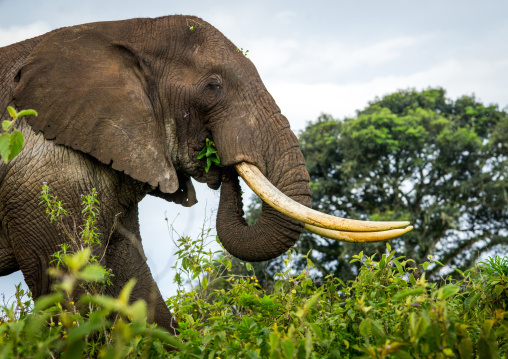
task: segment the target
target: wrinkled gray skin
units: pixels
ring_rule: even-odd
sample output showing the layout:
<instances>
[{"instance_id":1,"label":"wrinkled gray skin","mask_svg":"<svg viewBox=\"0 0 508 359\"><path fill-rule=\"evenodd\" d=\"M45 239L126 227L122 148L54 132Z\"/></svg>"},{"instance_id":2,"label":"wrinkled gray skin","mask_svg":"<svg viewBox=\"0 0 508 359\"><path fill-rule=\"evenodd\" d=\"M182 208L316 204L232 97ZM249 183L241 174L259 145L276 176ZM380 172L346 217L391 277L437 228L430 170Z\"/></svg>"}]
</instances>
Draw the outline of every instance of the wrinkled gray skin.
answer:
<instances>
[{"instance_id":1,"label":"wrinkled gray skin","mask_svg":"<svg viewBox=\"0 0 508 359\"><path fill-rule=\"evenodd\" d=\"M244 220L237 176L233 166L242 161L256 165L267 178L283 192L304 205L310 206L309 179L296 137L289 128L289 124L264 86L253 64L224 35L203 20L189 16L171 16L158 18L95 23L59 29L30 40L0 48L0 121L8 119L7 106L38 111L40 116L21 121L19 125L27 141L20 155L8 164L0 163L0 276L21 270L34 297L49 293L53 284L47 273L50 257L66 239L49 220L39 199L42 183L46 181L55 194L66 203L71 217L80 218L80 195L97 188L102 208L97 230L105 234L112 232L102 263L114 273L113 284L108 293L115 296L130 277L138 278L132 299L146 299L151 309L150 320L174 333L176 326L153 280L142 250L138 219L138 203L147 193L187 206L197 203L190 176L216 190L222 185L217 220L218 235L228 251L242 260L261 261L279 256L294 244L303 229L303 225L264 205L261 219L253 226L248 227ZM207 138L214 139L223 165L205 173L203 161L196 158Z\"/></svg>"}]
</instances>

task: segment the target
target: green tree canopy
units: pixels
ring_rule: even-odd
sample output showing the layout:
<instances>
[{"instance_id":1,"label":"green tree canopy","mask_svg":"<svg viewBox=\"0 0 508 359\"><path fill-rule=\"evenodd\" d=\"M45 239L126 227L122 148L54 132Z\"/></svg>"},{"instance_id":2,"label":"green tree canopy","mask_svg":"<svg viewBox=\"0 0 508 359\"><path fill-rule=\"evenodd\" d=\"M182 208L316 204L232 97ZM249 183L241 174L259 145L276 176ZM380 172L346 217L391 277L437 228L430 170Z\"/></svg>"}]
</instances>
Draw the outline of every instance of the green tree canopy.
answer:
<instances>
[{"instance_id":1,"label":"green tree canopy","mask_svg":"<svg viewBox=\"0 0 508 359\"><path fill-rule=\"evenodd\" d=\"M506 248L508 232L507 190L508 186L508 114L494 105L485 106L473 96L464 96L454 101L446 97L442 88L421 91L409 90L397 92L373 101L354 117L339 121L328 115L321 115L315 122L311 122L300 135L300 143L311 179L313 208L324 212L348 218L376 220L410 220L415 227L413 231L391 242L393 247L400 253L419 262L425 261L429 255L445 264L458 268L468 267L482 252L492 249ZM385 243L357 244L337 242L306 233L297 244L297 251L307 253L312 247L315 263L320 263L323 274L334 273L344 279L352 278L356 271L349 263L352 255L362 250L384 252Z\"/></svg>"}]
</instances>

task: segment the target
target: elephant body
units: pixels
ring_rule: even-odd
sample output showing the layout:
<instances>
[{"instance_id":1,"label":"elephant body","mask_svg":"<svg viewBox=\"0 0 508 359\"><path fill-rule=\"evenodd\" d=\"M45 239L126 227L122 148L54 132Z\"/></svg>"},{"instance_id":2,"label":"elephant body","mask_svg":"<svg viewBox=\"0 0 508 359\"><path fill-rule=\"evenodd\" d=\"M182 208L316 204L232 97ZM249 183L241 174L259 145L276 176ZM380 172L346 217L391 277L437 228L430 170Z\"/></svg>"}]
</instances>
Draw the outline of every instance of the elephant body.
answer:
<instances>
[{"instance_id":1,"label":"elephant body","mask_svg":"<svg viewBox=\"0 0 508 359\"><path fill-rule=\"evenodd\" d=\"M97 226L103 237L103 265L113 271L113 286L108 288L109 294L115 295L131 277L138 278L132 299L145 299L151 309L150 320L176 334L176 326L153 280L142 249L138 218L138 203L147 193L187 206L197 203L190 177L205 183L212 189L222 188L217 221L218 234L225 247L234 255L245 260L258 261L276 257L292 246L303 229L302 224L264 205L261 219L253 226L247 226L243 217L238 181L234 166L243 161L256 166L281 191L303 205L310 206L309 178L297 140L285 118L264 86L253 64L219 31L201 19L188 16L168 16L155 19L137 19L87 24L64 28L0 49L0 121L8 119L7 106L38 111L39 116L20 121L18 127L25 137L25 147L17 157L7 164L0 162L0 276L21 270L34 297L49 293L53 282L47 273L51 256L66 239L49 220L39 199L43 182L47 182L55 195L65 203L70 215L79 218L81 210L80 196L96 188L99 196L101 214ZM223 166L204 171L204 161L196 159L207 138L214 139Z\"/></svg>"},{"instance_id":2,"label":"elephant body","mask_svg":"<svg viewBox=\"0 0 508 359\"><path fill-rule=\"evenodd\" d=\"M51 292L52 281L45 269L49 267L51 258L48 254L57 252L64 238L55 223L51 223L40 198L42 185L47 180L53 192L65 203L71 218L81 219L80 195L89 193L91 188L97 189L101 206L101 214L98 219L97 227L99 233L103 233L102 240L107 248L102 264L114 274L114 287L107 287L107 294L117 295L119 289L131 278L137 278L138 282L133 293L133 299L143 299L152 304L151 321L155 320L159 325L173 332L176 327L152 277L141 244L138 221L138 202L150 191L149 186L94 160L89 156L56 144L33 131L28 124L22 123L21 128L26 144L21 154L8 164L0 166L0 221L2 225L0 235L0 275L6 275L18 270L22 271L26 282L35 297ZM101 247L95 254L100 258L103 252ZM20 183L17 178L21 177L29 180ZM107 238L113 227L115 231ZM74 223L69 223L71 229Z\"/></svg>"}]
</instances>

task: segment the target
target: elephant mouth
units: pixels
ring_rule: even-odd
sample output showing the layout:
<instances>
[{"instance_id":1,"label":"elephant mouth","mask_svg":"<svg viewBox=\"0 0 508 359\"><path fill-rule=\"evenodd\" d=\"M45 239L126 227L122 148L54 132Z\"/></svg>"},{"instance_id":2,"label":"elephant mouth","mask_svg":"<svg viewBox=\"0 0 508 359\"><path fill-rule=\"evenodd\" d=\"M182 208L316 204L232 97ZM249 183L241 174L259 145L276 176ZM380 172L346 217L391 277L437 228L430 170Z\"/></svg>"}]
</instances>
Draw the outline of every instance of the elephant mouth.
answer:
<instances>
[{"instance_id":1,"label":"elephant mouth","mask_svg":"<svg viewBox=\"0 0 508 359\"><path fill-rule=\"evenodd\" d=\"M246 162L240 162L234 166L238 174L255 193L267 204L279 212L288 216L305 224L305 229L309 231L328 238L340 241L353 242L371 242L384 241L398 237L414 229L407 221L390 222L368 221L354 220L337 217L316 211L301 204L292 199L283 193L272 184L261 172L257 167Z\"/></svg>"}]
</instances>

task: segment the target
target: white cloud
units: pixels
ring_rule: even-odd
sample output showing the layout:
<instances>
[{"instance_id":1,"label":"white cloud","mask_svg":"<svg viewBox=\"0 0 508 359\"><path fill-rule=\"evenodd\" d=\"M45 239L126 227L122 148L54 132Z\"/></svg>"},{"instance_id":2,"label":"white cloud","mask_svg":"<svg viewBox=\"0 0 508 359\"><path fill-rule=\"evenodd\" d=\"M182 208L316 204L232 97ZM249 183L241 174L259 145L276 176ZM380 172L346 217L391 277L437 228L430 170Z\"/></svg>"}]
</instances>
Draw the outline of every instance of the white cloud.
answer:
<instances>
[{"instance_id":1,"label":"white cloud","mask_svg":"<svg viewBox=\"0 0 508 359\"><path fill-rule=\"evenodd\" d=\"M327 78L367 67L371 68L392 62L400 57L408 48L413 47L424 41L429 36L423 36L418 38L405 36L390 39L364 46L357 46L339 42L323 42L309 41L303 42L291 39L282 41L274 38L267 38L251 41L250 46L251 58L265 78L270 77L282 78L288 81L293 81L304 78L311 83L314 78Z\"/></svg>"},{"instance_id":2,"label":"white cloud","mask_svg":"<svg viewBox=\"0 0 508 359\"><path fill-rule=\"evenodd\" d=\"M329 113L338 118L354 115L356 110L362 109L377 96L383 96L401 89L414 88L419 90L431 87L442 87L447 90L447 96L454 99L463 95L475 94L477 98L487 104L496 103L502 108L508 104L508 88L502 85L508 83L508 61L489 62L478 60L464 60L448 59L428 69L404 76L391 75L375 77L368 81L344 84L330 83L324 83L312 84L303 82L293 83L278 81L267 83L267 87L283 112L288 117L292 128L295 132L304 129L307 121L315 120L321 112Z\"/></svg>"},{"instance_id":3,"label":"white cloud","mask_svg":"<svg viewBox=\"0 0 508 359\"><path fill-rule=\"evenodd\" d=\"M47 23L39 21L28 25L22 26L12 26L5 29L0 27L0 47L5 46L30 38L43 34L51 30L50 26Z\"/></svg>"},{"instance_id":4,"label":"white cloud","mask_svg":"<svg viewBox=\"0 0 508 359\"><path fill-rule=\"evenodd\" d=\"M277 22L282 26L282 25L287 26L291 24L293 20L297 17L297 13L293 11L283 11L276 14L273 18L273 20Z\"/></svg>"}]
</instances>

